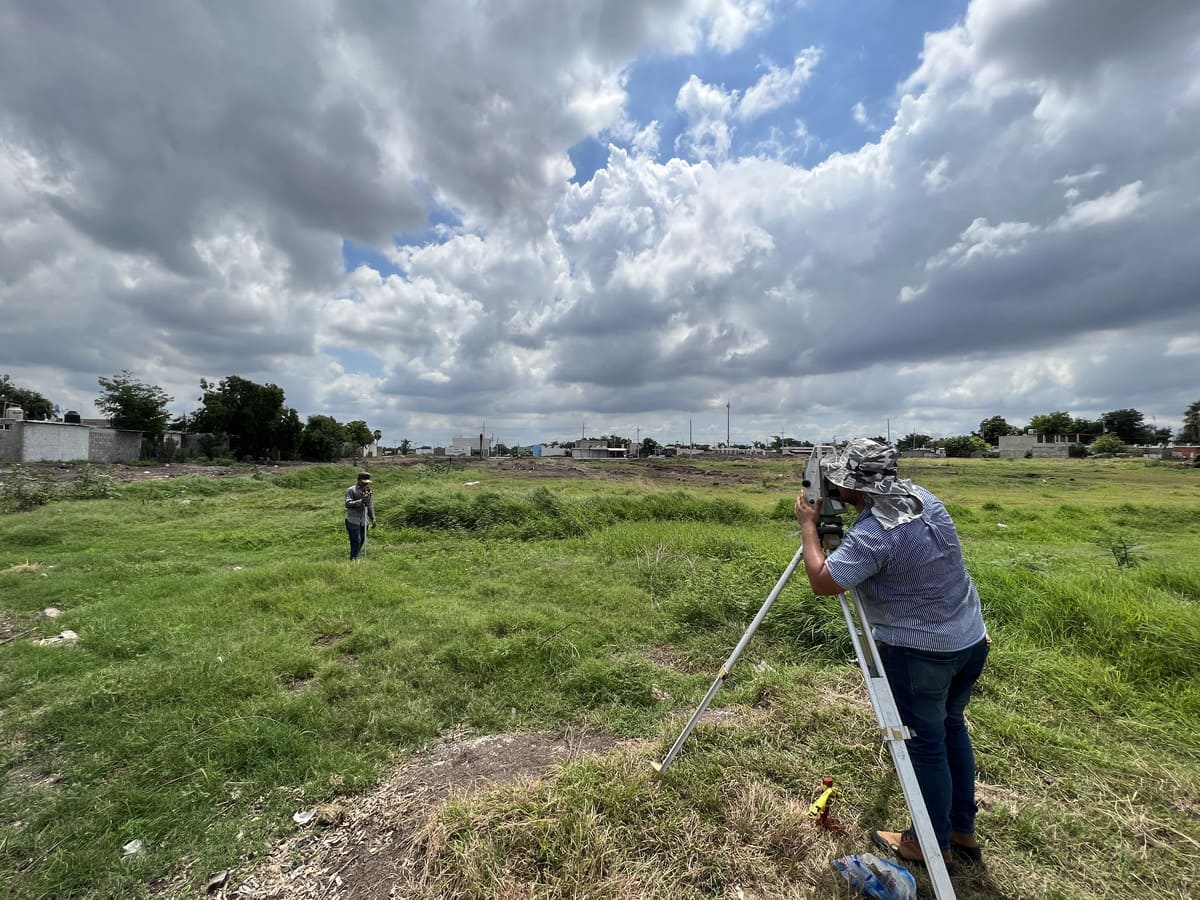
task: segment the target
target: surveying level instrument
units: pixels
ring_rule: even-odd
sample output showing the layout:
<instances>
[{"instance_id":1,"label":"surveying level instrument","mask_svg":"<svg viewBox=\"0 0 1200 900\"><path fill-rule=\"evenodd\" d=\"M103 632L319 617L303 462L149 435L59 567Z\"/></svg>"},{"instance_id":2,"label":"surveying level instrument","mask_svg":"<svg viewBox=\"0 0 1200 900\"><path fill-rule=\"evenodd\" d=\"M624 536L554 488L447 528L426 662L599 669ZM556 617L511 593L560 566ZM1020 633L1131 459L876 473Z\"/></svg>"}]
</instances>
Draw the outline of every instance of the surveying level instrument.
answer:
<instances>
[{"instance_id":1,"label":"surveying level instrument","mask_svg":"<svg viewBox=\"0 0 1200 900\"><path fill-rule=\"evenodd\" d=\"M840 595L839 602L884 742L888 745L937 900L954 900L955 894L905 742L911 733L901 720L859 592L851 590ZM662 761L650 764L660 777L669 768L778 597L803 559L802 544L721 669L699 705ZM823 477L824 452L833 447L816 446L813 450L805 469L803 482L806 498L812 503L820 503L818 531L823 549L828 553L837 547L843 535L841 517L847 508L837 497L836 487Z\"/></svg>"}]
</instances>

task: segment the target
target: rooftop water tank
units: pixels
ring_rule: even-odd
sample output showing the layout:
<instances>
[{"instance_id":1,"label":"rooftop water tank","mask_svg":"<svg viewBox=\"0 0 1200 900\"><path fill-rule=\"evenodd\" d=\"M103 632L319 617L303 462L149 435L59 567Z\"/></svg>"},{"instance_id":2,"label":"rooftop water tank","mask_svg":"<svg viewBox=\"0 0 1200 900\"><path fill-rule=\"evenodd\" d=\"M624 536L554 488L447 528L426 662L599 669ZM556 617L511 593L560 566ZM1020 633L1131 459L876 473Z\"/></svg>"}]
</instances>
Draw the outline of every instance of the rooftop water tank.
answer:
<instances>
[{"instance_id":1,"label":"rooftop water tank","mask_svg":"<svg viewBox=\"0 0 1200 900\"><path fill-rule=\"evenodd\" d=\"M4 418L9 419L24 420L24 412L22 408L17 406L7 406L4 411Z\"/></svg>"}]
</instances>

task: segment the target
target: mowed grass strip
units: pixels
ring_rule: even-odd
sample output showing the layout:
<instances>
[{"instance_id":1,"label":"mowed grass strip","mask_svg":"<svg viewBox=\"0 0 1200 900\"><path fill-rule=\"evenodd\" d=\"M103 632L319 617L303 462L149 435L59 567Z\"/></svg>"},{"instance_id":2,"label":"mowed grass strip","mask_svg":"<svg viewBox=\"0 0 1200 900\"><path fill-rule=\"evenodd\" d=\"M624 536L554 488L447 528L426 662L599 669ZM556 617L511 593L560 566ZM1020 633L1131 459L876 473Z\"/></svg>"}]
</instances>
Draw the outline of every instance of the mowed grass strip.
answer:
<instances>
[{"instance_id":1,"label":"mowed grass strip","mask_svg":"<svg viewBox=\"0 0 1200 900\"><path fill-rule=\"evenodd\" d=\"M665 750L796 548L789 499L799 486L795 466L767 464L746 484L670 492L613 481L522 480L487 471L425 466L377 474L380 520L362 565L347 562L339 500L354 470L336 466L218 481L192 478L132 485L114 499L64 501L0 518L0 569L35 561L41 569L0 575L0 610L11 627L45 638L69 627L81 636L76 646L38 646L26 637L0 643L1 887L14 897L135 896L185 867L197 883L291 829L290 814L335 794L365 790L389 763L460 725L478 733L575 726L648 739L651 757ZM1082 461L937 461L912 474L951 503L997 644L973 711L990 878L959 885L963 896L1186 896L1200 837L1200 722L1196 472L1129 461L1125 469ZM713 896L739 883L773 896L830 895L830 856L865 849L864 831L901 820L903 806L874 732L836 603L812 598L799 582L785 591L718 703L750 711L733 725L701 727L664 784L649 781L647 759L627 752L568 765L558 779L453 802L427 824L418 846L429 891L446 896ZM835 774L847 792L848 837L815 836L803 816L822 774ZM1118 566L1106 542L1140 545L1134 566ZM121 846L137 838L145 851L123 859ZM66 610L60 619L37 619L47 605Z\"/></svg>"}]
</instances>

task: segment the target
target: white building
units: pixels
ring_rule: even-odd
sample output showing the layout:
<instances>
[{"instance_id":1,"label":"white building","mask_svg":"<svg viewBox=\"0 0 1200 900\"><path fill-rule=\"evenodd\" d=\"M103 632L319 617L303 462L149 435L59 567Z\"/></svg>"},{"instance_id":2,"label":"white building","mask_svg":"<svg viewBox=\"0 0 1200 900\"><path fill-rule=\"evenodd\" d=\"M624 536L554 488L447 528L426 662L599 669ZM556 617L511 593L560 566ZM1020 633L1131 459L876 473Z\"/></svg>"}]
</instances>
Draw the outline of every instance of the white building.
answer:
<instances>
[{"instance_id":1,"label":"white building","mask_svg":"<svg viewBox=\"0 0 1200 900\"><path fill-rule=\"evenodd\" d=\"M629 448L625 446L610 446L604 440L581 439L574 442L574 447L571 451L571 457L575 459L623 459L629 457Z\"/></svg>"},{"instance_id":2,"label":"white building","mask_svg":"<svg viewBox=\"0 0 1200 900\"><path fill-rule=\"evenodd\" d=\"M488 457L492 456L492 441L490 437L483 435L473 437L457 436L453 438L451 443L445 449L445 456L465 457L474 455Z\"/></svg>"}]
</instances>

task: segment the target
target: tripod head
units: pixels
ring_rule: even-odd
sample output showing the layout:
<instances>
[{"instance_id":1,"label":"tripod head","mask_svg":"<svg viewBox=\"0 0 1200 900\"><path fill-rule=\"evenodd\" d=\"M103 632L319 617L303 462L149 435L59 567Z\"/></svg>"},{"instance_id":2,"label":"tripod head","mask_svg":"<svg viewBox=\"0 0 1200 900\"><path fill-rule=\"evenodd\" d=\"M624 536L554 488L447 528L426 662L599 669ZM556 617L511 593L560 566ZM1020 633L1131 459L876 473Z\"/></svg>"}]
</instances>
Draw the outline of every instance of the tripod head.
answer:
<instances>
[{"instance_id":1,"label":"tripod head","mask_svg":"<svg viewBox=\"0 0 1200 900\"><path fill-rule=\"evenodd\" d=\"M839 499L837 489L824 475L825 457L832 453L833 447L817 445L813 449L805 468L804 478L802 482L807 500L812 504L820 503L818 523L818 533L826 553L830 552L839 545L844 534L842 516L846 511L846 505Z\"/></svg>"}]
</instances>

